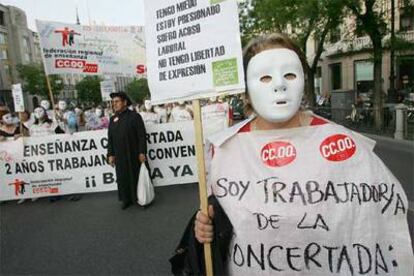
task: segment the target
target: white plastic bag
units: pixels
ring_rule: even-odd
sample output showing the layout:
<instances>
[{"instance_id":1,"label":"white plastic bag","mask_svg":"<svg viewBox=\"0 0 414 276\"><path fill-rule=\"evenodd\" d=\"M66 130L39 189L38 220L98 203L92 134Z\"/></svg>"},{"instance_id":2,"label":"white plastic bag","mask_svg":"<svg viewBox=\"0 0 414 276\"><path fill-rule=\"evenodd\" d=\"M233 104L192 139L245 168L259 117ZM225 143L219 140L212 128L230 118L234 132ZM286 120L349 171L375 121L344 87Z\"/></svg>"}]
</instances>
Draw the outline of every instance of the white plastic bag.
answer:
<instances>
[{"instance_id":1,"label":"white plastic bag","mask_svg":"<svg viewBox=\"0 0 414 276\"><path fill-rule=\"evenodd\" d=\"M148 170L144 163L141 164L141 165L138 182L137 185L137 201L139 205L144 206L148 205L153 201L155 196L154 189L153 185L150 178Z\"/></svg>"}]
</instances>

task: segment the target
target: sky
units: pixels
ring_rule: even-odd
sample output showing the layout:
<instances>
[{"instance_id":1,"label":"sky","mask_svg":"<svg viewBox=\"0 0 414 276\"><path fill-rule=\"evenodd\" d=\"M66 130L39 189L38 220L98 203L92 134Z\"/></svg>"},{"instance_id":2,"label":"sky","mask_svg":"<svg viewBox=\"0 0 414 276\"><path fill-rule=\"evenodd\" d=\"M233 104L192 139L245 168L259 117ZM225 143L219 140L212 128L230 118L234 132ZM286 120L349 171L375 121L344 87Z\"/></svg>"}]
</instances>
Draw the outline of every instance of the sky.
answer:
<instances>
[{"instance_id":1,"label":"sky","mask_svg":"<svg viewBox=\"0 0 414 276\"><path fill-rule=\"evenodd\" d=\"M114 25L118 26L137 25L144 25L145 21L143 0L0 0L0 4L15 6L25 11L28 22L28 26L32 31L37 31L35 24L36 19L48 21L53 21L76 24L76 8L78 8L79 18L82 25L88 25L92 24L101 25Z\"/></svg>"}]
</instances>

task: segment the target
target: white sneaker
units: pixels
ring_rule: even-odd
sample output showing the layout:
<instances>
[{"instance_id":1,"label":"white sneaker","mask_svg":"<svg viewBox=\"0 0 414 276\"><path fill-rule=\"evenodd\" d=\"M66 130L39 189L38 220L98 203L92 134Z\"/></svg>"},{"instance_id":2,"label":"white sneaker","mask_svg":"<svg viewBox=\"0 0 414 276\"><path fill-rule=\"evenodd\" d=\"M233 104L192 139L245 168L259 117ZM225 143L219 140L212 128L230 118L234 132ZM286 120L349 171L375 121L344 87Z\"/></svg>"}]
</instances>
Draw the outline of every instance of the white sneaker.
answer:
<instances>
[{"instance_id":1,"label":"white sneaker","mask_svg":"<svg viewBox=\"0 0 414 276\"><path fill-rule=\"evenodd\" d=\"M17 204L21 204L26 201L24 200L26 199L21 199L19 200L18 200Z\"/></svg>"},{"instance_id":2,"label":"white sneaker","mask_svg":"<svg viewBox=\"0 0 414 276\"><path fill-rule=\"evenodd\" d=\"M38 200L37 196L36 198L31 198L31 201L34 202Z\"/></svg>"}]
</instances>

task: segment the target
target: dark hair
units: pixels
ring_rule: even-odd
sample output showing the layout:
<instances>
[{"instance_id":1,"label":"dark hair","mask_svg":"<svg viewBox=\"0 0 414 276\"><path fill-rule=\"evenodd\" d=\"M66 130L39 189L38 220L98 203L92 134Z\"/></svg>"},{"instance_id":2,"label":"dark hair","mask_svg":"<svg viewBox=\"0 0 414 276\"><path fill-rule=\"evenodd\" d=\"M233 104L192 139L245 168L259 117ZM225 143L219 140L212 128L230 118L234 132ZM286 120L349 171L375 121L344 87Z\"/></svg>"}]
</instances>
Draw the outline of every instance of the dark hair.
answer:
<instances>
[{"instance_id":1,"label":"dark hair","mask_svg":"<svg viewBox=\"0 0 414 276\"><path fill-rule=\"evenodd\" d=\"M270 34L264 34L250 40L248 44L244 47L243 52L243 64L244 68L247 97L248 99L247 74L247 68L250 61L253 57L263 51L275 48L285 48L294 51L298 56L302 64L303 69L305 78L306 81L307 60L305 56L301 50L289 37L284 34L280 33L272 33ZM252 111L252 108L248 102L245 102L244 105L245 112L248 113Z\"/></svg>"}]
</instances>

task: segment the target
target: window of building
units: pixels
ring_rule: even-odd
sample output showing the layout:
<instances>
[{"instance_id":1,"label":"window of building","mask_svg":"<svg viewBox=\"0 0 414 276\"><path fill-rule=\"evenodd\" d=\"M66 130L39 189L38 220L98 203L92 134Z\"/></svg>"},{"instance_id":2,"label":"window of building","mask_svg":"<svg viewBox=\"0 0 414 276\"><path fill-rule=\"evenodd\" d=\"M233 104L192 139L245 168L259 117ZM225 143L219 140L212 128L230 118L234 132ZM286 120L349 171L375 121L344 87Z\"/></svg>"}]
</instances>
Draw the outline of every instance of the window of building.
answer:
<instances>
[{"instance_id":1,"label":"window of building","mask_svg":"<svg viewBox=\"0 0 414 276\"><path fill-rule=\"evenodd\" d=\"M11 73L10 66L7 64L4 65L4 70L6 74L10 79L11 77Z\"/></svg>"},{"instance_id":2,"label":"window of building","mask_svg":"<svg viewBox=\"0 0 414 276\"><path fill-rule=\"evenodd\" d=\"M5 85L9 85L9 82L10 84L12 79L10 67L8 64L4 64L4 66L5 78L3 80Z\"/></svg>"},{"instance_id":3,"label":"window of building","mask_svg":"<svg viewBox=\"0 0 414 276\"><path fill-rule=\"evenodd\" d=\"M29 42L27 37L23 37L22 41L23 45L23 49L24 48L26 52L28 52L30 47L29 46Z\"/></svg>"},{"instance_id":4,"label":"window of building","mask_svg":"<svg viewBox=\"0 0 414 276\"><path fill-rule=\"evenodd\" d=\"M397 58L397 89L412 89L414 86L414 55L409 55L407 56L401 56Z\"/></svg>"},{"instance_id":5,"label":"window of building","mask_svg":"<svg viewBox=\"0 0 414 276\"><path fill-rule=\"evenodd\" d=\"M5 15L3 11L0 11L0 25L4 26L5 24Z\"/></svg>"},{"instance_id":6,"label":"window of building","mask_svg":"<svg viewBox=\"0 0 414 276\"><path fill-rule=\"evenodd\" d=\"M414 29L414 8L405 8L400 10L400 30L403 31L410 31Z\"/></svg>"},{"instance_id":7,"label":"window of building","mask_svg":"<svg viewBox=\"0 0 414 276\"><path fill-rule=\"evenodd\" d=\"M328 67L330 67L331 85L331 89L334 90L338 90L342 88L342 75L341 77L342 72L341 67L341 63L334 63L336 64L332 64Z\"/></svg>"},{"instance_id":8,"label":"window of building","mask_svg":"<svg viewBox=\"0 0 414 276\"><path fill-rule=\"evenodd\" d=\"M374 89L374 65L372 61L364 60L361 61L355 61L354 64L355 86L356 91L358 95L362 93L367 93L367 97L371 95Z\"/></svg>"},{"instance_id":9,"label":"window of building","mask_svg":"<svg viewBox=\"0 0 414 276\"><path fill-rule=\"evenodd\" d=\"M8 57L7 50L5 49L0 49L0 59L4 60L8 59Z\"/></svg>"},{"instance_id":10,"label":"window of building","mask_svg":"<svg viewBox=\"0 0 414 276\"><path fill-rule=\"evenodd\" d=\"M0 33L0 44L7 44L7 35L4 33Z\"/></svg>"}]
</instances>

